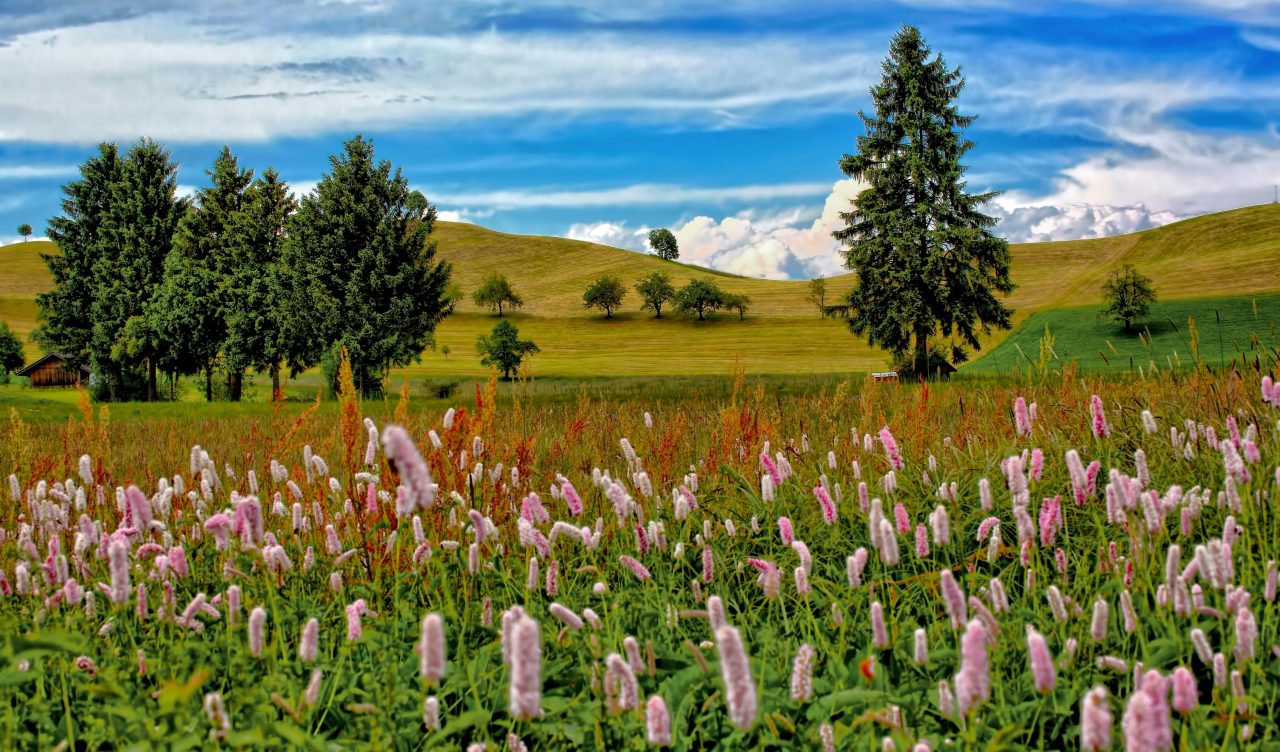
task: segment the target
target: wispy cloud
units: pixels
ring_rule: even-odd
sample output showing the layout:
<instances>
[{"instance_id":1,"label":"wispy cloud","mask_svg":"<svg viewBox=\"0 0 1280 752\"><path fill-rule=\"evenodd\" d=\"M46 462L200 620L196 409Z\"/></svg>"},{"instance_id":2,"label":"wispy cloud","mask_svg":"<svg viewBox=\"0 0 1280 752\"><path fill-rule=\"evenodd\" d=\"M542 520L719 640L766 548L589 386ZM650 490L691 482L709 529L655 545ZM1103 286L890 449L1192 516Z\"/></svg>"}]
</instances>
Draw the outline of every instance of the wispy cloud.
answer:
<instances>
[{"instance_id":1,"label":"wispy cloud","mask_svg":"<svg viewBox=\"0 0 1280 752\"><path fill-rule=\"evenodd\" d=\"M0 180L7 180L11 181L69 177L77 174L79 168L75 165L0 165Z\"/></svg>"},{"instance_id":2,"label":"wispy cloud","mask_svg":"<svg viewBox=\"0 0 1280 752\"><path fill-rule=\"evenodd\" d=\"M665 184L639 184L594 190L516 189L480 192L457 192L439 191L426 193L431 200L450 206L487 207L498 209L651 206L769 201L792 198L818 196L830 190L829 183L785 183L781 184L719 187L701 187Z\"/></svg>"},{"instance_id":3,"label":"wispy cloud","mask_svg":"<svg viewBox=\"0 0 1280 752\"><path fill-rule=\"evenodd\" d=\"M219 34L187 17L172 13L20 35L0 49L0 85L10 102L0 139L75 143L145 134L172 141L258 140L345 130L454 124L483 118L576 117L593 114L657 123L699 122L711 126L730 118L766 118L785 105L790 118L803 111L825 111L864 89L848 82L868 78L878 57L853 45L774 38L692 41L673 35L645 37L599 34L567 36L542 33L505 34L484 32L431 35L387 32L311 34L265 29L251 35Z\"/></svg>"}]
</instances>

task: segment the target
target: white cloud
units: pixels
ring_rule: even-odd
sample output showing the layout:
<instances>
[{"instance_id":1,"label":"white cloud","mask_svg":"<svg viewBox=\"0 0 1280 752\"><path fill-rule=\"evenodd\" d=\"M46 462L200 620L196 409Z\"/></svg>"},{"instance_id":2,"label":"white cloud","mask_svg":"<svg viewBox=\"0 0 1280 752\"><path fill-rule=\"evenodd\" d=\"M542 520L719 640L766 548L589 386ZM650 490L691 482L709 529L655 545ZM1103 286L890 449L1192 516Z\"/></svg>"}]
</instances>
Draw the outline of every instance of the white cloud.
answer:
<instances>
[{"instance_id":1,"label":"white cloud","mask_svg":"<svg viewBox=\"0 0 1280 752\"><path fill-rule=\"evenodd\" d=\"M64 177L69 177L78 174L78 167L74 165L16 165L6 166L0 165L0 180L23 180Z\"/></svg>"},{"instance_id":2,"label":"white cloud","mask_svg":"<svg viewBox=\"0 0 1280 752\"><path fill-rule=\"evenodd\" d=\"M0 140L86 143L106 138L131 139L143 134L170 141L240 141L402 125L448 125L484 117L563 118L595 113L650 122L715 124L753 118L785 107L787 114L845 109L874 73L879 54L847 45L778 38L737 40L638 35L463 32L429 35L348 25L330 32L250 31L264 24L243 25L233 33L192 16L168 13L20 34L0 48L0 87L7 99Z\"/></svg>"},{"instance_id":3,"label":"white cloud","mask_svg":"<svg viewBox=\"0 0 1280 752\"><path fill-rule=\"evenodd\" d=\"M996 232L1011 242L1035 242L1094 238L1125 234L1160 226L1185 217L1170 211L1153 211L1141 204L1126 206L1076 204L1063 206L1046 205L1024 206L1006 210L997 206L988 210L1000 219Z\"/></svg>"},{"instance_id":4,"label":"white cloud","mask_svg":"<svg viewBox=\"0 0 1280 752\"><path fill-rule=\"evenodd\" d=\"M580 240L640 252L649 252L648 233L650 229L646 226L635 228L628 227L625 222L613 222L604 221L593 223L574 223L565 234L568 239Z\"/></svg>"},{"instance_id":5,"label":"white cloud","mask_svg":"<svg viewBox=\"0 0 1280 752\"><path fill-rule=\"evenodd\" d=\"M806 206L768 213L749 210L719 219L700 215L670 227L678 242L682 262L751 277L778 279L793 279L836 274L843 271L839 244L830 234L843 224L839 217L860 187L854 180L840 180L828 189L829 193L821 212ZM647 228L631 228L623 221L572 225L565 236L640 251L647 250Z\"/></svg>"}]
</instances>

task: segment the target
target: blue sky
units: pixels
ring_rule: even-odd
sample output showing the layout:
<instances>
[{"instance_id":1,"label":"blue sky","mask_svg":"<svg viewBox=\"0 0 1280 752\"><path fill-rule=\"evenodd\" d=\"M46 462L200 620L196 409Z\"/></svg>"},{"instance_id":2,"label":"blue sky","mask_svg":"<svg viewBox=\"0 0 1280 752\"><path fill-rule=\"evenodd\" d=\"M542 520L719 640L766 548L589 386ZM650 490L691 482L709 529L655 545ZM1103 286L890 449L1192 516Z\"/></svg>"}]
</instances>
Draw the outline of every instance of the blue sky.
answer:
<instances>
[{"instance_id":1,"label":"blue sky","mask_svg":"<svg viewBox=\"0 0 1280 752\"><path fill-rule=\"evenodd\" d=\"M496 0L279 0L268 5L232 0L106 2L102 0L1 0L0 10L0 241L12 240L19 222L31 222L38 236L58 207L60 186L101 139L127 143L145 134L167 143L181 163L184 190L199 186L221 143L230 144L247 167L274 166L301 191L310 189L346 136L364 132L448 216L508 231L572 236L640 250L648 227L672 227L689 261L756 276L801 277L838 272L841 261L829 233L858 186L842 178L836 163L862 130L857 119L893 31L902 23L918 24L931 44L969 77L961 104L980 118L969 133L978 145L967 157L972 188L1005 191L990 210L1001 218L999 232L1017 241L1101 236L1140 229L1195 214L1269 201L1280 176L1280 0L1046 3L940 0L871 3L703 0L543 0L526 4Z\"/></svg>"}]
</instances>

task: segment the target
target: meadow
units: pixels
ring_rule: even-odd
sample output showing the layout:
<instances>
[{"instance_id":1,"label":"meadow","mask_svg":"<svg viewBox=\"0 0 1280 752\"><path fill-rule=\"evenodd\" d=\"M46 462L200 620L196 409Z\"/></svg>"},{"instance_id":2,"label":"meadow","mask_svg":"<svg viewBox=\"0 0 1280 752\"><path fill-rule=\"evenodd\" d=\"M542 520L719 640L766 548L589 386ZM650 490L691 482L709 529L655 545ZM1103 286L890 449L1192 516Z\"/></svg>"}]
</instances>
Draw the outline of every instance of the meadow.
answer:
<instances>
[{"instance_id":1,"label":"meadow","mask_svg":"<svg viewBox=\"0 0 1280 752\"><path fill-rule=\"evenodd\" d=\"M0 744L7 748L132 748L670 749L1274 749L1280 746L1280 637L1275 600L1280 527L1280 391L1262 371L1200 370L1084 377L1069 366L1046 376L921 385L836 380L792 388L739 376L720 390L530 393L490 382L449 398L257 406L239 415L188 409L118 419L125 406L79 404L71 418L32 422L14 408L0 431L0 455L12 499L0 510Z\"/></svg>"}]
</instances>

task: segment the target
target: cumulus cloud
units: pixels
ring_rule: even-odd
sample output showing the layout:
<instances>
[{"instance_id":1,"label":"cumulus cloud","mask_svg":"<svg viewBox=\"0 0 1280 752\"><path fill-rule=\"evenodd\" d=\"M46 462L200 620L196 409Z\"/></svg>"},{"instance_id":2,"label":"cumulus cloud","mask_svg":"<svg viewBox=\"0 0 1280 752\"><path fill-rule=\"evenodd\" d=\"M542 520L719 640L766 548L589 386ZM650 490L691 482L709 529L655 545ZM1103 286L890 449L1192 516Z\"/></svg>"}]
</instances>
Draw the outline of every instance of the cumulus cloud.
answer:
<instances>
[{"instance_id":1,"label":"cumulus cloud","mask_svg":"<svg viewBox=\"0 0 1280 752\"><path fill-rule=\"evenodd\" d=\"M628 227L625 222L613 222L604 221L593 223L574 223L565 234L568 239L580 240L640 252L648 252L648 233L650 229L646 225L636 228Z\"/></svg>"},{"instance_id":2,"label":"cumulus cloud","mask_svg":"<svg viewBox=\"0 0 1280 752\"><path fill-rule=\"evenodd\" d=\"M855 180L841 180L830 187L823 208L800 207L768 212L748 210L720 218L702 215L669 226L678 241L681 262L751 277L775 279L800 279L837 274L843 271L840 246L830 235L843 224L838 215L861 188ZM573 224L564 236L639 251L647 251L647 227L636 228L617 221Z\"/></svg>"},{"instance_id":3,"label":"cumulus cloud","mask_svg":"<svg viewBox=\"0 0 1280 752\"><path fill-rule=\"evenodd\" d=\"M1126 206L1082 204L1068 205L1044 205L1015 207L1009 211L996 206L991 211L999 220L996 232L1011 242L1037 242L1096 238L1131 233L1160 226L1186 217L1172 211L1154 211L1142 204Z\"/></svg>"}]
</instances>

